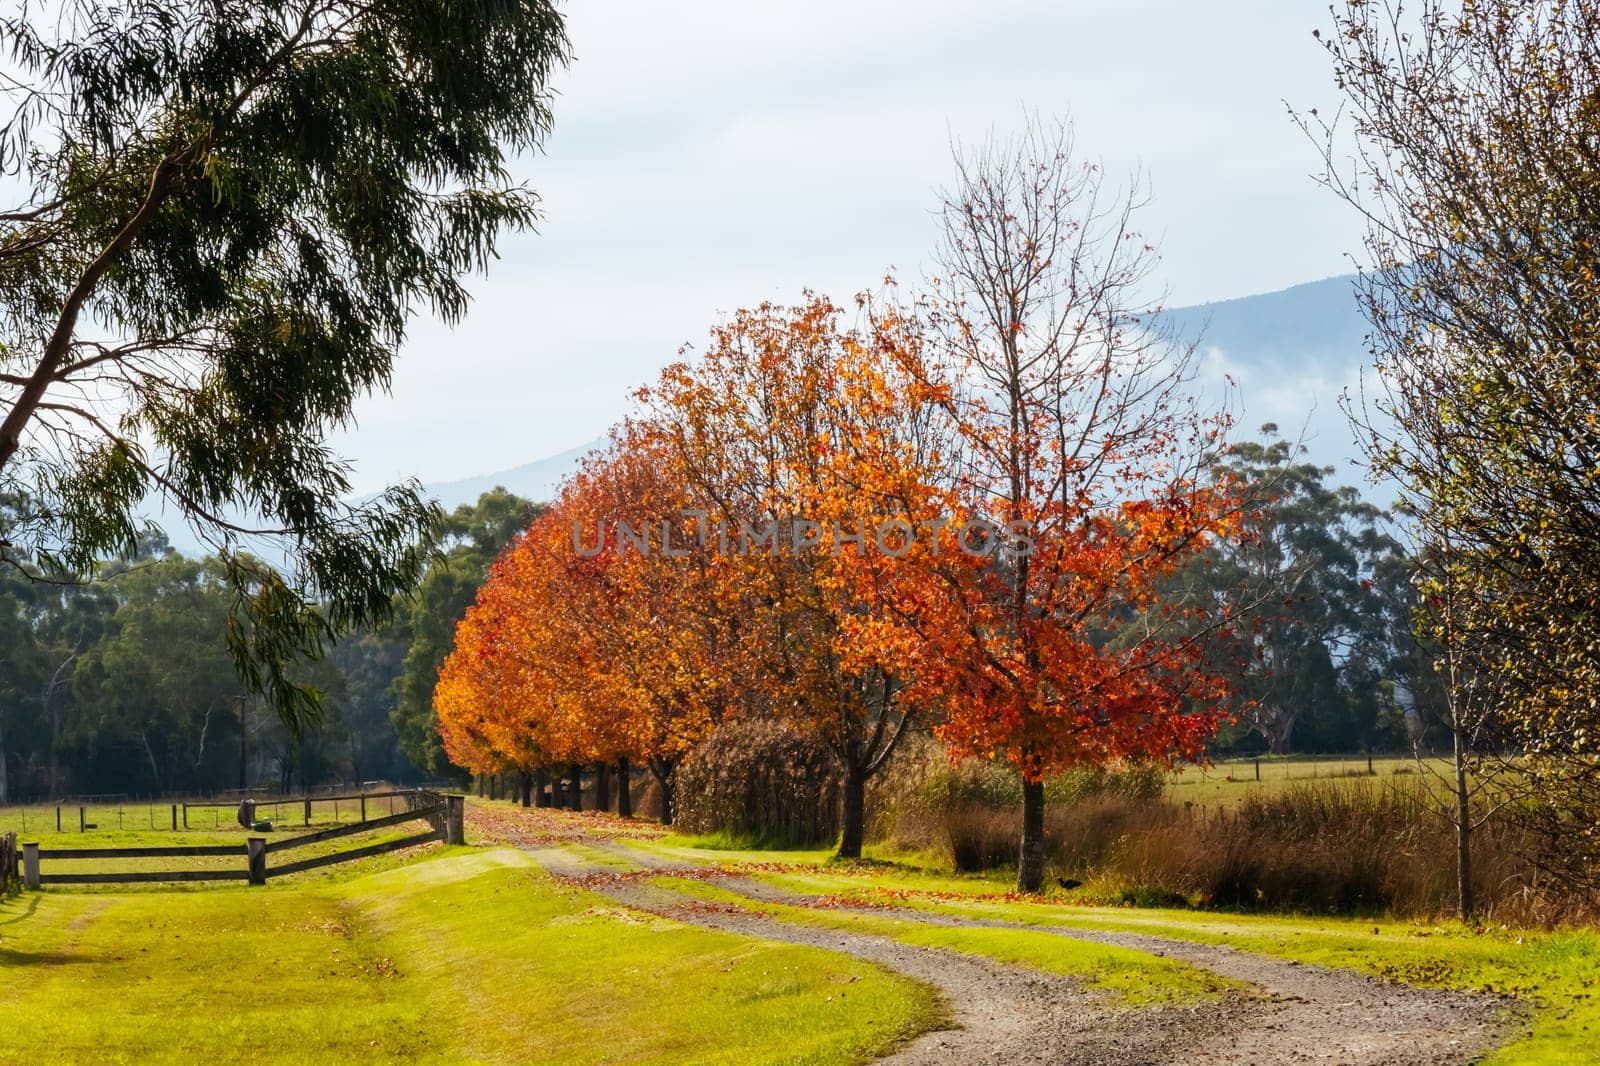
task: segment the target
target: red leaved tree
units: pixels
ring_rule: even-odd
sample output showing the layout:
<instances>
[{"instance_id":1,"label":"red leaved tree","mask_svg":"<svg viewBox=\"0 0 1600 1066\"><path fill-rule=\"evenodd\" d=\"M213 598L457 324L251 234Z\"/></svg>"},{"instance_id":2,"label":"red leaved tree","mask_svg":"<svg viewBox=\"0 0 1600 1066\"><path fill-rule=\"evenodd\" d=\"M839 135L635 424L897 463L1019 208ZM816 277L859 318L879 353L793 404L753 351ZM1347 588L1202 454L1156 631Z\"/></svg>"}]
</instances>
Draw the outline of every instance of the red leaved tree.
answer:
<instances>
[{"instance_id":1,"label":"red leaved tree","mask_svg":"<svg viewBox=\"0 0 1600 1066\"><path fill-rule=\"evenodd\" d=\"M1156 258L1132 227L1141 196L1110 189L1099 167L1074 159L1070 127L1033 122L1020 140L957 156L957 181L945 195L941 277L924 311L930 353L907 371L932 378L961 434L964 450L952 469L964 481L970 507L1001 529L985 567L946 572L945 595L921 605L917 629L940 649L927 657L929 685L943 691L949 716L938 732L953 754L1003 759L1019 770L1025 783L1018 888L1035 892L1044 878L1044 777L1064 768L1133 759L1170 760L1199 755L1218 721L1223 681L1206 666L1207 632L1225 623L1207 604L1164 600L1167 579L1216 537L1233 535L1238 503L1206 473L1226 418L1202 415L1191 393L1191 351L1161 334L1157 307L1144 294Z\"/></svg>"}]
</instances>

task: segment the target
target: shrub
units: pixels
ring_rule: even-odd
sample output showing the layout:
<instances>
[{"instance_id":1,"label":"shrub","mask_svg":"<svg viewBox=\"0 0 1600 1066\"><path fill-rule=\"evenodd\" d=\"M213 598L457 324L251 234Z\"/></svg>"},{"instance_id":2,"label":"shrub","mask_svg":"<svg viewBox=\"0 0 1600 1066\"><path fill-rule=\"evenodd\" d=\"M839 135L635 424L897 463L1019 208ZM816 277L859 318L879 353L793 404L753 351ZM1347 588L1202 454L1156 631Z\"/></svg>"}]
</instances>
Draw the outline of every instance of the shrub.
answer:
<instances>
[{"instance_id":1,"label":"shrub","mask_svg":"<svg viewBox=\"0 0 1600 1066\"><path fill-rule=\"evenodd\" d=\"M833 756L821 742L775 721L757 719L724 725L686 758L676 771L677 827L687 833L718 834L765 845L806 845L830 842L839 835L840 779Z\"/></svg>"}]
</instances>

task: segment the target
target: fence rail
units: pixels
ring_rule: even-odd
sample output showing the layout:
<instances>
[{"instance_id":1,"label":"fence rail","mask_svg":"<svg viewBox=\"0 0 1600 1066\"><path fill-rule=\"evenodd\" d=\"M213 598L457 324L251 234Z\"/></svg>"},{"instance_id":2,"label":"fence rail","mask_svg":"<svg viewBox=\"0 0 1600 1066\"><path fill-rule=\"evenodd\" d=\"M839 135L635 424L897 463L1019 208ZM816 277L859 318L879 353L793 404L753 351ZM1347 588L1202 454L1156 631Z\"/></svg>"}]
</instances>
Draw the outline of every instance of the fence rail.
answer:
<instances>
[{"instance_id":1,"label":"fence rail","mask_svg":"<svg viewBox=\"0 0 1600 1066\"><path fill-rule=\"evenodd\" d=\"M446 811L444 805L430 805L405 812L286 838L269 841L264 848L269 853L301 847L371 830L401 824L423 818L432 819Z\"/></svg>"},{"instance_id":2,"label":"fence rail","mask_svg":"<svg viewBox=\"0 0 1600 1066\"><path fill-rule=\"evenodd\" d=\"M427 832L337 853L305 859L266 870L266 877L281 876L320 868L335 864L385 853L438 840L445 840L445 835L437 829L431 829Z\"/></svg>"},{"instance_id":3,"label":"fence rail","mask_svg":"<svg viewBox=\"0 0 1600 1066\"><path fill-rule=\"evenodd\" d=\"M375 781L367 786L282 795L256 789L228 794L196 795L150 795L104 794L32 799L0 806L0 835L14 831L22 840L34 833L91 832L97 830L179 830L220 829L234 821L233 815L245 799L255 804L256 817L272 821L279 830L292 825L310 828L362 819L369 813L393 814L419 792L440 792L431 786L403 787Z\"/></svg>"},{"instance_id":4,"label":"fence rail","mask_svg":"<svg viewBox=\"0 0 1600 1066\"><path fill-rule=\"evenodd\" d=\"M253 885L264 885L270 878L325 867L431 842L464 843L464 798L458 795L414 792L405 794L413 805L408 811L276 841L252 835L244 845L60 849L41 849L38 843L17 844L13 833L0 838L0 889L7 887L5 860L10 853L12 874L15 879L20 851L20 880L31 890L45 885L228 881L246 880ZM243 857L244 869L133 871L41 872L41 862L149 858L191 858L196 857ZM269 867L268 854L421 820L430 824L427 832Z\"/></svg>"}]
</instances>

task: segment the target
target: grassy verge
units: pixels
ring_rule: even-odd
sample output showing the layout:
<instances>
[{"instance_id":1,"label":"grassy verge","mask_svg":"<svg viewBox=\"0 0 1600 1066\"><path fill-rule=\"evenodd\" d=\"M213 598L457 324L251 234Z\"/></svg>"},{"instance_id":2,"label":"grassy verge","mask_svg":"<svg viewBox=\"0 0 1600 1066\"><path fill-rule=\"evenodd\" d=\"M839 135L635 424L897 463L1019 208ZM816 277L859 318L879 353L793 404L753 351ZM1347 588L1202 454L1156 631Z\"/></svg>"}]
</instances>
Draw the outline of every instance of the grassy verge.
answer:
<instances>
[{"instance_id":1,"label":"grassy verge","mask_svg":"<svg viewBox=\"0 0 1600 1066\"><path fill-rule=\"evenodd\" d=\"M792 892L839 895L866 903L885 903L958 916L1011 921L1027 925L1057 925L1125 931L1235 947L1326 966L1349 968L1414 985L1487 993L1511 993L1536 1007L1531 1034L1485 1059L1492 1066L1593 1063L1593 1040L1600 1035L1600 935L1591 930L1535 931L1468 927L1458 924L1219 914L1177 910L1090 907L1022 900L987 892L981 882L902 870L893 875L820 869L793 873L759 872L761 879Z\"/></svg>"},{"instance_id":2,"label":"grassy verge","mask_svg":"<svg viewBox=\"0 0 1600 1066\"><path fill-rule=\"evenodd\" d=\"M432 1062L598 1062L602 1061L818 1063L865 1061L931 1024L940 1009L931 992L869 965L822 952L638 918L582 891L558 887L516 852L449 850L430 860L339 878L277 883L251 892L37 893L0 903L0 1014L8 1023L0 1063L204 1061L365 1062L389 1056Z\"/></svg>"},{"instance_id":3,"label":"grassy verge","mask_svg":"<svg viewBox=\"0 0 1600 1066\"><path fill-rule=\"evenodd\" d=\"M733 891L695 880L661 876L650 882L699 899L732 905L791 923L883 937L913 946L948 949L1083 980L1087 986L1106 991L1126 1006L1187 1005L1213 998L1226 989L1243 987L1193 966L1132 950L1065 939L1051 934L1009 929L943 927L888 915L867 915L752 900Z\"/></svg>"}]
</instances>

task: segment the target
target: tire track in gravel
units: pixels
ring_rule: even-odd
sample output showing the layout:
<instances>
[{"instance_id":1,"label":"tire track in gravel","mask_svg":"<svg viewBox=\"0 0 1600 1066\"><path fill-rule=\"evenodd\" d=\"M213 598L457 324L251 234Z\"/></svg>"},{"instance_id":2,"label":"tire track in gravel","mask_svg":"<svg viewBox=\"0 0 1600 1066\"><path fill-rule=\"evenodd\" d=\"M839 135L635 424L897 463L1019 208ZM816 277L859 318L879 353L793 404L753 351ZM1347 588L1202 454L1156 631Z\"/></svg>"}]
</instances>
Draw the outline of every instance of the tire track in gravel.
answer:
<instances>
[{"instance_id":1,"label":"tire track in gravel","mask_svg":"<svg viewBox=\"0 0 1600 1066\"><path fill-rule=\"evenodd\" d=\"M590 841L587 845L632 864L638 872L626 875L558 846L531 848L529 853L555 876L577 881L619 903L708 928L837 951L881 965L940 990L959 1029L925 1033L884 1063L1069 1063L1075 1066L1273 1064L1376 1066L1441 1066L1471 1062L1523 1029L1520 1015L1506 999L1421 988L1230 948L1150 935L969 918L893 907L858 908L855 913L902 918L949 927L1022 929L1146 952L1195 966L1254 987L1255 994L1232 994L1192 1007L1126 1008L1070 979L986 960L963 952L909 946L887 938L791 923L731 906L694 901L645 881L650 874L692 874L758 901L806 905L817 897L794 894L747 876L688 863L610 842Z\"/></svg>"}]
</instances>

